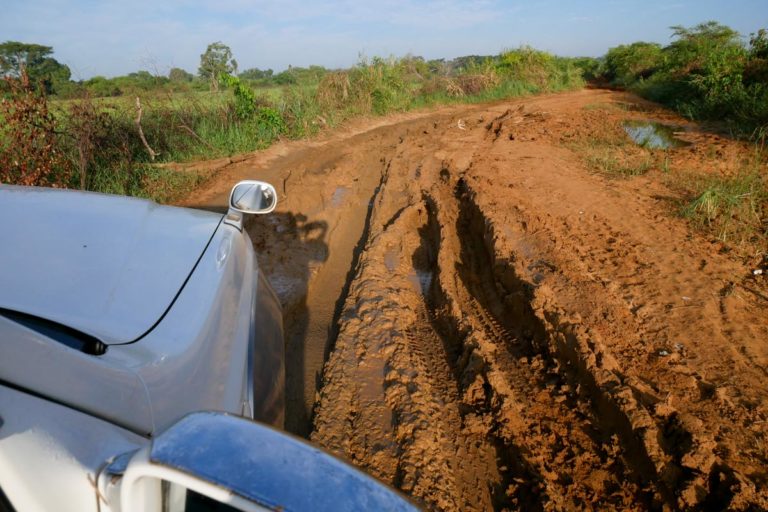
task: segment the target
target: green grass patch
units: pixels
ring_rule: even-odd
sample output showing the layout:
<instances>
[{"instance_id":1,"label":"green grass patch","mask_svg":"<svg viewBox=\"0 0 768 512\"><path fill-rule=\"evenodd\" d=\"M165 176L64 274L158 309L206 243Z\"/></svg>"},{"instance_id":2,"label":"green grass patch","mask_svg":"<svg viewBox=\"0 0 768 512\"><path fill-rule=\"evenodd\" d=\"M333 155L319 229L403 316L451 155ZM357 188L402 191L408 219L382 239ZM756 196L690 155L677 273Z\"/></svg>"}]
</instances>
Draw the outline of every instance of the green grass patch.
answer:
<instances>
[{"instance_id":1,"label":"green grass patch","mask_svg":"<svg viewBox=\"0 0 768 512\"><path fill-rule=\"evenodd\" d=\"M685 187L689 190L688 197L679 208L680 214L698 228L712 234L722 242L737 244L765 239L768 234L768 186L765 175L754 170L744 170L735 176L687 177Z\"/></svg>"}]
</instances>

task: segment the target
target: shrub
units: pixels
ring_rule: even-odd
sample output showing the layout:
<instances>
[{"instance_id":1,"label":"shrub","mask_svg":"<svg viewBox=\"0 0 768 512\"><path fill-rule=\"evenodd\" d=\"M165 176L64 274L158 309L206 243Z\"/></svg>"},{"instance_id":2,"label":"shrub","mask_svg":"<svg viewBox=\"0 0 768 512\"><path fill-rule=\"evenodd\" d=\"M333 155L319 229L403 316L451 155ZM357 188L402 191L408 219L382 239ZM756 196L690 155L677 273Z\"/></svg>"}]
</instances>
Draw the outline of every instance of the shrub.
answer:
<instances>
[{"instance_id":1,"label":"shrub","mask_svg":"<svg viewBox=\"0 0 768 512\"><path fill-rule=\"evenodd\" d=\"M678 26L672 27L674 41L664 48L652 43L636 43L610 49L605 58L601 76L615 85L625 86L651 99L671 106L689 118L725 120L736 134L748 135L757 130L764 134L768 119L768 40L764 29L751 37L749 48L745 47L738 33L726 26L711 21L688 28Z\"/></svg>"},{"instance_id":2,"label":"shrub","mask_svg":"<svg viewBox=\"0 0 768 512\"><path fill-rule=\"evenodd\" d=\"M69 174L66 163L57 145L59 135L55 118L49 110L44 88L34 89L26 73L23 69L19 78L7 77L3 78L9 94L0 101L0 119L5 120L0 127L0 182L13 184L61 187L67 185Z\"/></svg>"},{"instance_id":3,"label":"shrub","mask_svg":"<svg viewBox=\"0 0 768 512\"><path fill-rule=\"evenodd\" d=\"M610 49L604 59L602 72L604 77L615 85L627 86L650 76L659 69L663 62L662 50L661 45L655 43L638 42L628 45L622 45Z\"/></svg>"}]
</instances>

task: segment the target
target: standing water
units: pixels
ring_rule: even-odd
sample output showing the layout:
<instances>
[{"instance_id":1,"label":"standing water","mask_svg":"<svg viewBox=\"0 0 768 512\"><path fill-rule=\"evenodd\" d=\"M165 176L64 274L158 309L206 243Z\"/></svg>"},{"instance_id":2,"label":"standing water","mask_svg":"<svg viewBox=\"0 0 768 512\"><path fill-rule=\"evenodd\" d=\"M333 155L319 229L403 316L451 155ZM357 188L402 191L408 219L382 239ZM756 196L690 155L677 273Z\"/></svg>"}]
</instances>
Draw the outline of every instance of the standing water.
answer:
<instances>
[{"instance_id":1,"label":"standing water","mask_svg":"<svg viewBox=\"0 0 768 512\"><path fill-rule=\"evenodd\" d=\"M682 128L649 121L626 121L622 124L624 129L629 136L636 144L649 149L666 149L686 146L691 144L675 137L675 133L679 132Z\"/></svg>"}]
</instances>

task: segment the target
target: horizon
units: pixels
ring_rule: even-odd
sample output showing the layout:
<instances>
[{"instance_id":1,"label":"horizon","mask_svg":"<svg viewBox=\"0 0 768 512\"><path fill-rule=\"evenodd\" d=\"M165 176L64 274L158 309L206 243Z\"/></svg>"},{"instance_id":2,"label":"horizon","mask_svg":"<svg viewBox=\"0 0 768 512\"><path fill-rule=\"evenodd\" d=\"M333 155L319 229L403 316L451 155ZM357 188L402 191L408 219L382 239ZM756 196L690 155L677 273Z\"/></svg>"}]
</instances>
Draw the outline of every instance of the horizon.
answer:
<instances>
[{"instance_id":1,"label":"horizon","mask_svg":"<svg viewBox=\"0 0 768 512\"><path fill-rule=\"evenodd\" d=\"M547 0L533 4L516 1L474 0L462 3L457 0L389 0L374 5L363 5L347 0L336 0L323 5L295 0L280 3L273 0L227 0L211 6L198 0L176 0L159 5L147 0L136 0L130 4L77 0L65 8L60 0L33 0L8 6L0 24L1 39L52 46L56 60L70 67L73 80L86 80L95 76L116 77L143 70L165 76L173 66L197 74L200 56L211 42L220 41L230 47L241 71L251 68L281 70L318 64L330 69L349 68L363 56L398 57L409 55L448 60L465 55L495 55L505 49L527 45L565 57L600 57L611 47L641 41L669 44L672 25L690 26L711 20L727 25L745 37L768 24L768 9L758 0L743 0L726 6L715 0L664 2L657 0L579 0L568 4Z\"/></svg>"}]
</instances>

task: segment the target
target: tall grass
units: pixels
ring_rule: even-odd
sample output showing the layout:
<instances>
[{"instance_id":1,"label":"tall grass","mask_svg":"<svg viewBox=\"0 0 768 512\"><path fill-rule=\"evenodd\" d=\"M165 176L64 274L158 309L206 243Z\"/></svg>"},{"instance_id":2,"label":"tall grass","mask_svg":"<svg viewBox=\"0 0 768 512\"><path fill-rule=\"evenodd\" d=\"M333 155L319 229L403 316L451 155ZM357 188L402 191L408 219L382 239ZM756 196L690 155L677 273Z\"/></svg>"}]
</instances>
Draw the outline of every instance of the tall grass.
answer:
<instances>
[{"instance_id":1,"label":"tall grass","mask_svg":"<svg viewBox=\"0 0 768 512\"><path fill-rule=\"evenodd\" d=\"M348 70L324 74L312 84L300 83L283 87L278 93L262 94L237 77L223 76L224 93L216 94L198 92L154 95L147 93L142 99L141 129L151 150L147 148L139 136L135 98L84 99L52 102L52 118L46 121L50 126L44 136L55 134L55 163L49 154L45 175L57 186L148 197L167 201L197 185L205 175L175 172L157 163L216 158L265 148L281 137L298 138L311 136L323 128L359 115L383 115L436 104L494 100L547 91L556 91L583 86L581 71L570 59L564 59L527 47L506 51L495 57L474 60L458 71L433 69L422 59L412 57L364 59ZM5 129L0 132L0 149L13 169L13 148L27 135L28 123L18 116L17 129ZM11 103L35 101L47 105L43 92L24 87L6 100ZM38 184L29 170L2 180Z\"/></svg>"},{"instance_id":2,"label":"tall grass","mask_svg":"<svg viewBox=\"0 0 768 512\"><path fill-rule=\"evenodd\" d=\"M745 169L734 176L713 176L692 178L688 187L693 192L689 193L690 199L681 205L680 213L697 227L713 233L720 241L731 243L753 242L757 239L765 239L768 235L768 182L766 176L762 175L755 169Z\"/></svg>"}]
</instances>

